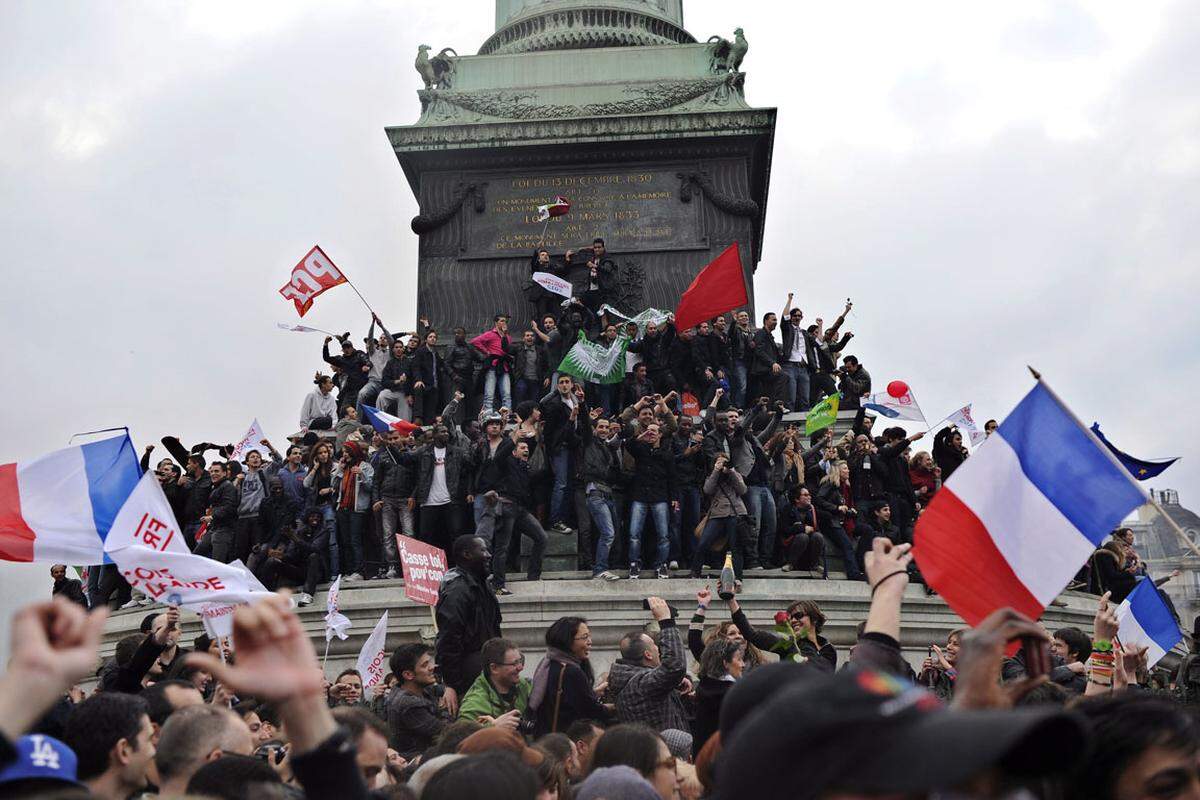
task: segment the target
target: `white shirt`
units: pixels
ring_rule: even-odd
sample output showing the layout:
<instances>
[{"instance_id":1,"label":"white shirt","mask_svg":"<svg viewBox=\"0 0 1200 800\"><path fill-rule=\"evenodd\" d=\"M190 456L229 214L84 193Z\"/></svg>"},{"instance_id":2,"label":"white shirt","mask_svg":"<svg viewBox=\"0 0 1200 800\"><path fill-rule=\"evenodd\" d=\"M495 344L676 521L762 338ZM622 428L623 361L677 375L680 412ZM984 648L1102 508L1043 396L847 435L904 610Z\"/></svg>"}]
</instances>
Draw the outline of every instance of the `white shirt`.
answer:
<instances>
[{"instance_id":1,"label":"white shirt","mask_svg":"<svg viewBox=\"0 0 1200 800\"><path fill-rule=\"evenodd\" d=\"M803 332L798 326L793 326L793 346L788 358L788 362L794 362L802 364L806 364L806 351L805 340Z\"/></svg>"},{"instance_id":2,"label":"white shirt","mask_svg":"<svg viewBox=\"0 0 1200 800\"><path fill-rule=\"evenodd\" d=\"M435 506L449 504L451 499L447 487L445 470L446 448L434 447L434 468L428 495L424 505Z\"/></svg>"}]
</instances>

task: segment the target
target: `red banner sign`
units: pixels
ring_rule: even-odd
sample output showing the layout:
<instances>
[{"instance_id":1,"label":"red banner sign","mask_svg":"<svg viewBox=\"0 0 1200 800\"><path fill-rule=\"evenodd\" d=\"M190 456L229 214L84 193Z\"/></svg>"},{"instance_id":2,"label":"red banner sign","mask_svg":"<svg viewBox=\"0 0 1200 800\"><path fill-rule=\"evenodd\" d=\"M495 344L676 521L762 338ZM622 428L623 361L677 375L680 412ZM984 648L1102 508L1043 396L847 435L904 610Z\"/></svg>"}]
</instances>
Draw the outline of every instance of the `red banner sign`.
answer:
<instances>
[{"instance_id":1,"label":"red banner sign","mask_svg":"<svg viewBox=\"0 0 1200 800\"><path fill-rule=\"evenodd\" d=\"M312 304L314 298L328 289L348 281L319 246L314 246L304 258L293 268L290 281L278 291L286 299L293 300L298 313L302 318Z\"/></svg>"},{"instance_id":2,"label":"red banner sign","mask_svg":"<svg viewBox=\"0 0 1200 800\"><path fill-rule=\"evenodd\" d=\"M447 567L447 557L445 551L412 538L396 534L397 545L402 566L406 597L418 603L433 606L437 603L439 586Z\"/></svg>"}]
</instances>

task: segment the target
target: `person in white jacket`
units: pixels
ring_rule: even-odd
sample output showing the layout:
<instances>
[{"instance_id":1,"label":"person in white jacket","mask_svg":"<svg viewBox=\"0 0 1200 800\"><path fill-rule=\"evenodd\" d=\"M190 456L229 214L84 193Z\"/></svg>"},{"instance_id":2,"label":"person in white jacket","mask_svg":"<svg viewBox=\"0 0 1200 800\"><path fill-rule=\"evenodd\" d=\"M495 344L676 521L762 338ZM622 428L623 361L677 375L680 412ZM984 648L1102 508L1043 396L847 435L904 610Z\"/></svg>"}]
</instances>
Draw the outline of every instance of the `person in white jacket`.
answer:
<instances>
[{"instance_id":1,"label":"person in white jacket","mask_svg":"<svg viewBox=\"0 0 1200 800\"><path fill-rule=\"evenodd\" d=\"M300 417L300 426L302 430L331 430L337 418L336 400L332 393L334 387L332 377L317 372L314 379L315 389L307 395L302 406Z\"/></svg>"}]
</instances>

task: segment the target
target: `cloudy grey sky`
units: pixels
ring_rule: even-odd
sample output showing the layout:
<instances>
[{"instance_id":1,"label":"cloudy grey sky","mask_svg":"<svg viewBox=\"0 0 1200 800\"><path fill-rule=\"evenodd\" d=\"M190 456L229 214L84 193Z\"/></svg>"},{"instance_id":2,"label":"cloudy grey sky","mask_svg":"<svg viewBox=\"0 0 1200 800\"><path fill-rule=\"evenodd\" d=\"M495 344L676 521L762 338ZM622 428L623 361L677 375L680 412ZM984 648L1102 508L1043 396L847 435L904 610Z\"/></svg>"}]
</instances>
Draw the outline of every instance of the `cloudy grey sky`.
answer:
<instances>
[{"instance_id":1,"label":"cloudy grey sky","mask_svg":"<svg viewBox=\"0 0 1200 800\"><path fill-rule=\"evenodd\" d=\"M848 294L854 298L855 349L878 382L908 380L931 420L972 401L979 419L1003 416L1031 385L1024 364L1037 365L1085 420L1099 419L1114 441L1141 456L1186 456L1162 481L1199 506L1200 449L1187 429L1186 398L1198 395L1196 302L1200 248L1200 97L1195 91L1200 20L1187 0L975 3L938 2L788 3L685 0L685 24L699 40L743 26L749 41L746 92L751 104L780 108L766 236L756 289L759 306L780 308L789 289L810 316L832 316ZM416 239L407 224L417 209L382 130L418 117L414 60L420 42L472 54L494 28L490 0L427 3L410 0L216 0L103 3L9 0L0 5L0 234L6 242L1 323L10 400L0 422L0 463L62 447L75 431L128 424L138 447L173 432L187 441L235 439L255 416L277 442L292 429L318 360L320 337L276 331L295 312L276 293L294 263L318 241L394 327L408 327L414 314ZM319 299L307 322L362 334L366 319L355 295L343 287ZM0 572L0 605L5 610L46 582L42 566Z\"/></svg>"}]
</instances>

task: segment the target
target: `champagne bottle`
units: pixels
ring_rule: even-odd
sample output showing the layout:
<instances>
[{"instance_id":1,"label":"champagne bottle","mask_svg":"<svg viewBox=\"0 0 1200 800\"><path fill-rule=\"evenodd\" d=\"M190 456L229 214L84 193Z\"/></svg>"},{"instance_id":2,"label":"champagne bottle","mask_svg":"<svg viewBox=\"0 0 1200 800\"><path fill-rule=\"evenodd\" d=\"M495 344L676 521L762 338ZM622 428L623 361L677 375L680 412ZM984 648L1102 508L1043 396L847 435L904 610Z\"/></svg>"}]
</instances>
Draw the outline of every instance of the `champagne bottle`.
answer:
<instances>
[{"instance_id":1,"label":"champagne bottle","mask_svg":"<svg viewBox=\"0 0 1200 800\"><path fill-rule=\"evenodd\" d=\"M720 586L719 597L723 600L728 601L734 598L735 577L734 572L731 552L727 551L724 564L720 576Z\"/></svg>"}]
</instances>

